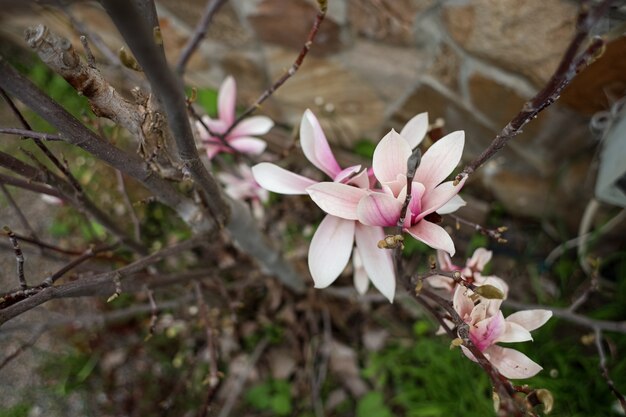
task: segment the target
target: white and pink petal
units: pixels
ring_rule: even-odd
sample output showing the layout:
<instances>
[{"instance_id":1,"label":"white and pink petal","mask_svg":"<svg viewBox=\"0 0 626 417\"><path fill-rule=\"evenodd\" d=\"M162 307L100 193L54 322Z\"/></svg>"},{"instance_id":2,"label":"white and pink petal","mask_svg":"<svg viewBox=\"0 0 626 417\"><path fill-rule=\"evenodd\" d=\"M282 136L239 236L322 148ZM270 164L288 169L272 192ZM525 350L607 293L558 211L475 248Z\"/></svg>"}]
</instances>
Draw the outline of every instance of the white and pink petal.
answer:
<instances>
[{"instance_id":1,"label":"white and pink petal","mask_svg":"<svg viewBox=\"0 0 626 417\"><path fill-rule=\"evenodd\" d=\"M464 131L456 131L442 138L433 144L425 153L422 157L421 162L416 172L414 180L423 183L427 190L433 188L447 178L459 163L461 158L464 145Z\"/></svg>"},{"instance_id":2,"label":"white and pink petal","mask_svg":"<svg viewBox=\"0 0 626 417\"><path fill-rule=\"evenodd\" d=\"M218 94L218 112L219 118L228 128L235 120L236 96L236 84L234 79L232 76L228 76L221 85Z\"/></svg>"},{"instance_id":3,"label":"white and pink petal","mask_svg":"<svg viewBox=\"0 0 626 417\"><path fill-rule=\"evenodd\" d=\"M333 283L345 268L349 260L353 250L354 235L355 229L355 222L328 215L321 222L313 237L309 248L308 265L316 288L324 288Z\"/></svg>"},{"instance_id":4,"label":"white and pink petal","mask_svg":"<svg viewBox=\"0 0 626 417\"><path fill-rule=\"evenodd\" d=\"M407 232L416 239L435 249L443 250L447 252L452 256L454 256L455 250L454 244L449 234L440 226L423 219L416 224L408 229Z\"/></svg>"},{"instance_id":5,"label":"white and pink petal","mask_svg":"<svg viewBox=\"0 0 626 417\"><path fill-rule=\"evenodd\" d=\"M428 122L428 113L424 112L426 113L421 113L415 116L407 122L399 134L406 140L409 145L411 149L413 149L420 144L423 140L428 130L429 125Z\"/></svg>"},{"instance_id":6,"label":"white and pink petal","mask_svg":"<svg viewBox=\"0 0 626 417\"><path fill-rule=\"evenodd\" d=\"M391 302L393 302L396 287L395 274L392 256L392 252L378 247L378 242L384 238L385 234L382 228L366 226L358 223L356 223L355 234L356 246L368 276L375 287Z\"/></svg>"},{"instance_id":7,"label":"white and pink petal","mask_svg":"<svg viewBox=\"0 0 626 417\"><path fill-rule=\"evenodd\" d=\"M360 199L357 208L357 218L362 224L370 226L396 226L401 214L403 203L397 199L387 194L374 192Z\"/></svg>"},{"instance_id":8,"label":"white and pink petal","mask_svg":"<svg viewBox=\"0 0 626 417\"><path fill-rule=\"evenodd\" d=\"M373 156L373 169L376 177L381 183L396 182L399 174L406 176L407 170L407 161L411 154L411 148L405 139L392 129L388 134L383 137L375 149Z\"/></svg>"},{"instance_id":9,"label":"white and pink petal","mask_svg":"<svg viewBox=\"0 0 626 417\"><path fill-rule=\"evenodd\" d=\"M333 179L342 171L334 156L324 133L318 120L311 110L307 109L303 115L300 126L300 141L303 152L310 162Z\"/></svg>"},{"instance_id":10,"label":"white and pink petal","mask_svg":"<svg viewBox=\"0 0 626 417\"><path fill-rule=\"evenodd\" d=\"M276 165L265 162L255 165L252 169L252 174L255 180L259 185L267 190L280 194L297 195L307 194L307 188L317 183L317 182L306 177L296 174Z\"/></svg>"},{"instance_id":11,"label":"white and pink petal","mask_svg":"<svg viewBox=\"0 0 626 417\"><path fill-rule=\"evenodd\" d=\"M329 214L349 220L357 220L357 207L361 199L367 195L367 191L359 188L344 184L331 182L322 182L313 185L307 188L307 192L313 201L324 211Z\"/></svg>"},{"instance_id":12,"label":"white and pink petal","mask_svg":"<svg viewBox=\"0 0 626 417\"><path fill-rule=\"evenodd\" d=\"M503 376L509 379L524 379L532 377L539 373L543 368L522 353L516 350L493 345L488 348L484 353L488 357L490 361Z\"/></svg>"}]
</instances>

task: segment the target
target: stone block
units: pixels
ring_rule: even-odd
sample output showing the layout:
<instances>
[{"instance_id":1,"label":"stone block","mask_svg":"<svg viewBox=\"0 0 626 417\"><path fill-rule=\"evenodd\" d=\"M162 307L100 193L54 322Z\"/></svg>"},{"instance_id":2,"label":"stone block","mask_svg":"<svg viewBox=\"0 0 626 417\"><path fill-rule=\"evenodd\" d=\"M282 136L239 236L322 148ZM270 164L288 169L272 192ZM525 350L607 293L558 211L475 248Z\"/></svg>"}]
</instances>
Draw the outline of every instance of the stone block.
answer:
<instances>
[{"instance_id":1,"label":"stone block","mask_svg":"<svg viewBox=\"0 0 626 417\"><path fill-rule=\"evenodd\" d=\"M304 0L263 0L252 13L247 16L248 20L259 38L264 42L295 50L300 50L305 42L318 10L315 5ZM333 19L333 15L327 14L319 30L314 46L311 50L311 54L324 55L334 53L342 49L344 45L341 36L341 26Z\"/></svg>"},{"instance_id":2,"label":"stone block","mask_svg":"<svg viewBox=\"0 0 626 417\"><path fill-rule=\"evenodd\" d=\"M607 44L604 54L595 62L577 76L561 95L561 102L574 109L588 115L592 115L599 111L608 110L616 100L626 95L626 37L620 37Z\"/></svg>"},{"instance_id":3,"label":"stone block","mask_svg":"<svg viewBox=\"0 0 626 417\"><path fill-rule=\"evenodd\" d=\"M454 41L468 52L509 70L524 75L538 86L542 86L549 78L558 65L561 57L575 31L575 22L577 14L577 7L573 2L562 0L543 1L539 0L518 1L514 0L474 0L464 5L455 5L451 4L444 6L442 18L449 33Z\"/></svg>"}]
</instances>

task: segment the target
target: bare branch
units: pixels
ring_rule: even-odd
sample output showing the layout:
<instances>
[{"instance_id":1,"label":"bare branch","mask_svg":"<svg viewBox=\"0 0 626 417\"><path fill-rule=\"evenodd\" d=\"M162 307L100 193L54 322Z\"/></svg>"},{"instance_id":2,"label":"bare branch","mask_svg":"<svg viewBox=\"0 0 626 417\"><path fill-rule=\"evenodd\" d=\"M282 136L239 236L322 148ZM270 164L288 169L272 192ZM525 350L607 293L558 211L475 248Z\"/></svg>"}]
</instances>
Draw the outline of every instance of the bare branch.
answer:
<instances>
[{"instance_id":1,"label":"bare branch","mask_svg":"<svg viewBox=\"0 0 626 417\"><path fill-rule=\"evenodd\" d=\"M145 20L134 7L130 7L126 1L120 0L102 0L102 4L133 52L137 60L143 69L155 94L164 107L170 128L176 141L180 158L204 196L205 203L218 224L224 224L229 217L228 208L220 187L212 175L206 170L199 157L186 109L182 85L169 68L164 56L155 43L154 37Z\"/></svg>"},{"instance_id":2,"label":"bare branch","mask_svg":"<svg viewBox=\"0 0 626 417\"><path fill-rule=\"evenodd\" d=\"M309 52L317 35L321 24L325 17L327 9L327 0L317 0L320 8L316 16L314 23L300 52L296 59L290 68L264 92L262 94L251 106L246 109L222 135L225 138L242 120L246 118L261 106L262 103L266 100L292 76L294 75L302 64L306 56Z\"/></svg>"},{"instance_id":3,"label":"bare branch","mask_svg":"<svg viewBox=\"0 0 626 417\"><path fill-rule=\"evenodd\" d=\"M56 134L52 134L43 132L37 132L30 130L25 129L9 128L0 128L0 133L21 136L28 138L34 138L46 141L62 141L65 139L61 136Z\"/></svg>"},{"instance_id":4,"label":"bare branch","mask_svg":"<svg viewBox=\"0 0 626 417\"><path fill-rule=\"evenodd\" d=\"M19 283L22 290L27 288L28 286L25 279L24 270L24 257L16 236L8 226L4 226L4 230L8 237L13 247L16 259L17 267L17 274Z\"/></svg>"},{"instance_id":5,"label":"bare branch","mask_svg":"<svg viewBox=\"0 0 626 417\"><path fill-rule=\"evenodd\" d=\"M136 156L122 151L99 137L77 120L63 108L13 69L0 56L0 86L31 108L60 131L67 142L80 147L98 158L104 162L134 178L149 189L158 199L176 210L183 220L198 232L209 231L213 227L199 212L194 202L181 196L172 186L169 182L158 176L148 168L142 160Z\"/></svg>"},{"instance_id":6,"label":"bare branch","mask_svg":"<svg viewBox=\"0 0 626 417\"><path fill-rule=\"evenodd\" d=\"M184 73L189 60L206 34L213 17L219 10L227 0L208 0L202 16L195 29L192 36L183 49L176 66L176 71L180 78Z\"/></svg>"},{"instance_id":7,"label":"bare branch","mask_svg":"<svg viewBox=\"0 0 626 417\"><path fill-rule=\"evenodd\" d=\"M626 412L626 399L623 394L621 394L614 384L614 382L610 376L608 368L606 364L606 355L604 350L603 341L603 337L602 332L599 328L595 328L595 342L599 357L599 367L601 371L602 376L605 380L609 388L618 400L623 411Z\"/></svg>"},{"instance_id":8,"label":"bare branch","mask_svg":"<svg viewBox=\"0 0 626 417\"><path fill-rule=\"evenodd\" d=\"M31 237L38 238L34 230L30 225L24 214L4 184L0 181L0 188L5 197L9 203L13 208L21 223L23 227L27 230Z\"/></svg>"},{"instance_id":9,"label":"bare branch","mask_svg":"<svg viewBox=\"0 0 626 417\"><path fill-rule=\"evenodd\" d=\"M199 235L190 239L159 251L122 268L113 271L91 276L87 279L81 279L57 286L40 286L9 293L0 297L0 326L7 321L27 311L52 299L91 296L108 296L116 291L113 277L119 277L123 292L142 291L144 283L131 279L129 283L125 281L147 267L169 256L175 255L206 243L207 236ZM171 276L164 276L160 282L152 282L150 286L166 285L208 275L207 270L200 273L178 273ZM147 278L155 280L154 275L148 275Z\"/></svg>"},{"instance_id":10,"label":"bare branch","mask_svg":"<svg viewBox=\"0 0 626 417\"><path fill-rule=\"evenodd\" d=\"M575 76L592 62L598 55L604 44L603 40L598 37L594 38L588 47L578 54L580 49L590 30L606 12L613 0L604 0L600 5L590 10L588 4L584 4L581 8L577 23L577 32L568 47L558 67L546 85L534 97L524 104L522 109L503 129L494 139L487 149L471 162L455 177L456 184L471 174L504 147L512 139L521 133L523 127L540 113L558 100L563 89L568 86Z\"/></svg>"}]
</instances>

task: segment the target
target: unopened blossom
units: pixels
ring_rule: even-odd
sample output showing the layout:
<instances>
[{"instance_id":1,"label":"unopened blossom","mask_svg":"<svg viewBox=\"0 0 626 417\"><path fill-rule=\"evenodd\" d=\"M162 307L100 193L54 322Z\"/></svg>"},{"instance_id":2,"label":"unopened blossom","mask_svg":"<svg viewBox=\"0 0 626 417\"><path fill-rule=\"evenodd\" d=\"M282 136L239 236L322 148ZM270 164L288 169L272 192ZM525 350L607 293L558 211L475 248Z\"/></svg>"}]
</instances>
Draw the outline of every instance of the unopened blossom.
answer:
<instances>
[{"instance_id":1,"label":"unopened blossom","mask_svg":"<svg viewBox=\"0 0 626 417\"><path fill-rule=\"evenodd\" d=\"M267 116L254 116L243 120L239 123L222 139L213 135L223 135L233 124L236 119L236 84L233 76L228 76L220 87L218 94L218 119L213 119L205 115L202 120L210 132L199 122L196 122L196 127L209 159L221 152L231 153L235 151L246 154L258 155L266 149L266 142L255 136L266 134L274 125L274 122Z\"/></svg>"},{"instance_id":2,"label":"unopened blossom","mask_svg":"<svg viewBox=\"0 0 626 417\"><path fill-rule=\"evenodd\" d=\"M511 314L505 319L500 309L502 300L496 299L486 299L482 297L470 297L471 291L462 286L457 286L453 299L454 308L464 322L469 325L469 337L472 342L504 377L512 379L525 379L535 375L543 368L524 354L516 350L499 346L497 343L505 343L520 342L532 340L530 332L544 325L553 314L548 310L531 310L521 311ZM499 281L487 278L484 284L498 287ZM463 347L463 351L467 357L474 361L477 361L468 348ZM477 302L472 300L477 298Z\"/></svg>"},{"instance_id":3,"label":"unopened blossom","mask_svg":"<svg viewBox=\"0 0 626 417\"><path fill-rule=\"evenodd\" d=\"M373 171L382 188L378 190L370 190L366 196L357 200L355 193L349 193L348 186L344 184L321 183L307 189L312 198L323 210L332 215L346 219L356 219L364 225L383 227L398 226L407 191L407 162L414 148L422 141L428 128L427 114L423 113L412 118L399 134L393 129L378 143L373 156ZM442 227L426 218L431 213L448 214L466 203L457 195L463 185L464 181L454 186L453 181L443 182L459 163L464 145L464 132L456 131L435 142L423 155L412 182L411 197L403 227L410 235L433 248L444 250L453 256L455 249L451 238Z\"/></svg>"},{"instance_id":4,"label":"unopened blossom","mask_svg":"<svg viewBox=\"0 0 626 417\"><path fill-rule=\"evenodd\" d=\"M236 200L247 200L251 204L253 213L255 218L259 219L263 217L263 203L267 202L269 198L269 192L258 184L254 178L250 167L245 164L239 164L234 173L220 172L217 175L218 179L225 187L225 192L232 198Z\"/></svg>"},{"instance_id":5,"label":"unopened blossom","mask_svg":"<svg viewBox=\"0 0 626 417\"><path fill-rule=\"evenodd\" d=\"M313 236L309 250L308 264L316 288L325 288L334 282L345 268L354 250L355 256L355 284L358 291L364 293L367 289L367 276L371 280L375 287L392 302L395 292L395 273L390 251L379 250L377 244L385 235L382 227L370 227L357 222L356 205L360 199L367 195L370 184L370 177L367 170L362 170L360 165L342 169L335 158L317 118L310 110L306 110L302 118L300 129L300 138L302 149L307 159L315 166L331 178L333 182L319 183L314 180L291 172L271 163L260 163L251 169L257 182L267 190L282 194L298 195L324 193L342 193L347 202L340 202L332 211L341 215L330 214L325 216Z\"/></svg>"},{"instance_id":6,"label":"unopened blossom","mask_svg":"<svg viewBox=\"0 0 626 417\"><path fill-rule=\"evenodd\" d=\"M451 259L447 252L440 250L437 251L437 260L440 270L446 272L450 272L459 271L463 280L468 284L483 285L488 278L498 281L499 288L502 288L506 298L508 291L508 286L501 278L494 276L484 276L482 273L486 265L492 259L492 252L484 248L477 248L474 252L471 258L467 259L465 266L461 267L453 264ZM432 287L446 289L452 292L456 288L456 283L452 278L441 275L429 277L428 282Z\"/></svg>"}]
</instances>

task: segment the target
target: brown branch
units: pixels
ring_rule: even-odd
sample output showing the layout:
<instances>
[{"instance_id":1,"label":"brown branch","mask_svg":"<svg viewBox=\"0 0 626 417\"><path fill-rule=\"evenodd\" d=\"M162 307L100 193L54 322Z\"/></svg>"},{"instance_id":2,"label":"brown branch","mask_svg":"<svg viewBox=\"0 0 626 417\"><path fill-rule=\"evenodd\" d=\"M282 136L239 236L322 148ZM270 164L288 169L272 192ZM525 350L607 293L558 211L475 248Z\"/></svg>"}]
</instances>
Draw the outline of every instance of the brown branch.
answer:
<instances>
[{"instance_id":1,"label":"brown branch","mask_svg":"<svg viewBox=\"0 0 626 417\"><path fill-rule=\"evenodd\" d=\"M226 2L228 0L208 0L202 16L195 29L192 36L184 47L177 63L176 67L176 71L180 78L182 77L186 69L186 65L204 37L205 37L213 17Z\"/></svg>"},{"instance_id":2,"label":"brown branch","mask_svg":"<svg viewBox=\"0 0 626 417\"><path fill-rule=\"evenodd\" d=\"M612 1L605 0L594 9L589 9L588 2L582 6L577 21L577 30L557 68L548 82L534 97L524 104L522 109L502 130L482 153L465 167L455 178L455 183L470 175L503 148L509 141L522 132L522 128L544 110L558 100L563 89L568 86L577 74L590 64L604 45L604 41L600 38L594 38L590 45L579 54L578 53L584 41L589 34L590 30L606 12Z\"/></svg>"},{"instance_id":3,"label":"brown branch","mask_svg":"<svg viewBox=\"0 0 626 417\"><path fill-rule=\"evenodd\" d=\"M42 184L34 183L28 180L24 180L0 173L0 183L16 187L35 192L40 194L44 194L52 196L60 199L64 199L62 195L59 191Z\"/></svg>"},{"instance_id":4,"label":"brown branch","mask_svg":"<svg viewBox=\"0 0 626 417\"><path fill-rule=\"evenodd\" d=\"M16 259L17 267L17 274L19 283L22 290L27 288L28 286L25 279L24 272L24 264L25 260L21 249L18 241L15 235L12 231L8 226L4 226L4 231L8 237L13 247Z\"/></svg>"},{"instance_id":5,"label":"brown branch","mask_svg":"<svg viewBox=\"0 0 626 417\"><path fill-rule=\"evenodd\" d=\"M325 17L327 9L327 0L318 0L319 8L317 15L305 42L298 55L291 67L266 90L261 95L251 106L246 109L222 135L222 137L227 137L234 128L243 120L249 116L260 107L262 103L266 100L292 76L294 75L302 64L305 58L309 52L319 30L321 24Z\"/></svg>"},{"instance_id":6,"label":"brown branch","mask_svg":"<svg viewBox=\"0 0 626 417\"><path fill-rule=\"evenodd\" d=\"M0 133L21 136L27 138L33 138L42 140L47 141L63 141L64 139L61 135L42 132L38 132L26 129L10 128L0 128Z\"/></svg>"},{"instance_id":7,"label":"brown branch","mask_svg":"<svg viewBox=\"0 0 626 417\"><path fill-rule=\"evenodd\" d=\"M213 227L201 214L193 201L184 197L167 181L157 175L145 165L144 161L135 155L124 152L102 139L76 119L57 103L8 65L5 60L0 57L0 88L4 89L32 109L59 130L67 142L80 147L115 168L125 173L138 181L150 190L158 199L174 209L184 221L198 232L207 232Z\"/></svg>"},{"instance_id":8,"label":"brown branch","mask_svg":"<svg viewBox=\"0 0 626 417\"><path fill-rule=\"evenodd\" d=\"M199 235L190 239L159 251L122 268L113 271L91 276L87 279L81 279L57 286L40 286L13 292L0 296L0 326L9 320L52 299L92 296L109 296L116 291L116 279L120 284L122 292L132 292L141 291L145 284L133 278L138 273L149 266L169 256L177 255L185 251L204 244L208 236ZM180 273L162 277L159 282L151 282L150 286L167 285L195 278L207 276L207 271L192 272L186 273ZM154 275L142 275L147 279L155 281Z\"/></svg>"},{"instance_id":9,"label":"brown branch","mask_svg":"<svg viewBox=\"0 0 626 417\"><path fill-rule=\"evenodd\" d=\"M0 189L11 206L12 206L22 225L28 232L31 237L38 238L34 230L31 226L26 217L22 211L19 206L13 198L11 194L7 189L5 185L0 181Z\"/></svg>"},{"instance_id":10,"label":"brown branch","mask_svg":"<svg viewBox=\"0 0 626 417\"><path fill-rule=\"evenodd\" d=\"M471 227L479 233L492 239L499 243L506 243L507 239L503 238L502 234L508 230L506 226L497 227L496 229L490 229L483 226L477 223L472 222L454 214L447 214L451 217L458 223L464 224Z\"/></svg>"},{"instance_id":11,"label":"brown branch","mask_svg":"<svg viewBox=\"0 0 626 417\"><path fill-rule=\"evenodd\" d=\"M108 118L128 130L134 137L141 137L142 109L137 105L123 98L108 82L96 68L86 64L82 61L70 42L66 39L48 30L46 26L40 24L26 29L26 42L51 69L60 75L82 95L88 99L94 113L98 116Z\"/></svg>"},{"instance_id":12,"label":"brown branch","mask_svg":"<svg viewBox=\"0 0 626 417\"><path fill-rule=\"evenodd\" d=\"M111 251L119 245L115 244L113 245L109 245L98 248L91 247L89 248L77 258L73 260L51 275L45 278L41 285L44 286L50 286L65 274L84 262L95 257L99 254Z\"/></svg>"},{"instance_id":13,"label":"brown branch","mask_svg":"<svg viewBox=\"0 0 626 417\"><path fill-rule=\"evenodd\" d=\"M182 85L170 69L163 54L155 44L153 35L144 19L134 7L130 7L125 0L100 0L104 7L137 59L150 83L154 93L158 97L164 108L170 128L176 141L180 158L204 197L204 201L210 213L218 225L224 225L229 217L229 208L225 200L221 189L214 177L207 171L199 157L186 109Z\"/></svg>"},{"instance_id":14,"label":"brown branch","mask_svg":"<svg viewBox=\"0 0 626 417\"><path fill-rule=\"evenodd\" d=\"M605 380L609 388L614 395L618 400L623 411L626 412L626 399L615 386L614 382L610 376L608 368L606 364L606 355L604 350L603 341L603 337L602 332L599 328L595 328L595 342L599 357L599 366L602 376Z\"/></svg>"}]
</instances>

